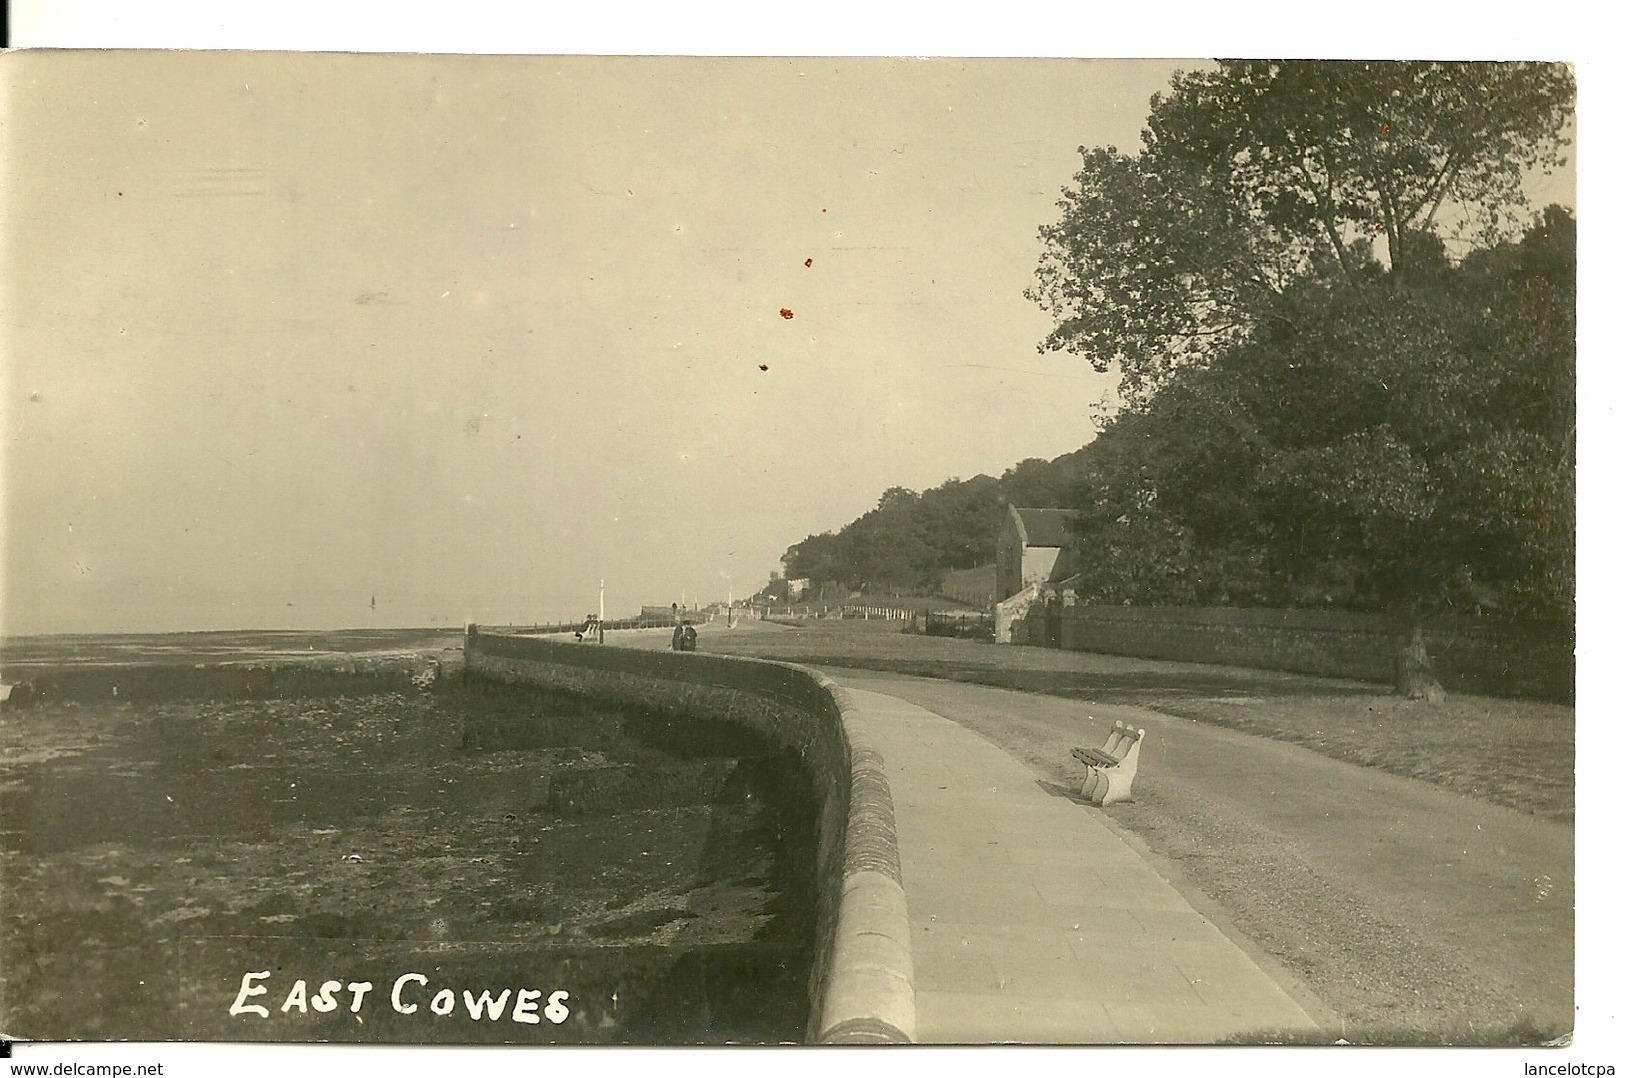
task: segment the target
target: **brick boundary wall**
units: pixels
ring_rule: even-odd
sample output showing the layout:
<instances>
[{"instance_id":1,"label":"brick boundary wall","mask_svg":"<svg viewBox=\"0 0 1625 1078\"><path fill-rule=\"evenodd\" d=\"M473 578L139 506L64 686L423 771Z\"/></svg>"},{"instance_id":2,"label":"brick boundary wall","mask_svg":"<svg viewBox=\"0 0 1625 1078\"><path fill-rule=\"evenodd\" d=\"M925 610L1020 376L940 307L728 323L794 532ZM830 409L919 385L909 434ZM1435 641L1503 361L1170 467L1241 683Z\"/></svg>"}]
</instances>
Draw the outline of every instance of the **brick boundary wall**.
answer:
<instances>
[{"instance_id":1,"label":"brick boundary wall","mask_svg":"<svg viewBox=\"0 0 1625 1078\"><path fill-rule=\"evenodd\" d=\"M1158 659L1236 665L1385 683L1393 678L1386 627L1380 615L1357 612L1246 608L1129 607L1078 605L1050 610L1035 602L1013 634L1014 642L1055 645L1066 649ZM1442 684L1448 689L1478 694L1572 702L1574 695L1574 627L1563 623L1513 623L1465 618L1433 621L1424 629L1429 653Z\"/></svg>"},{"instance_id":2,"label":"brick boundary wall","mask_svg":"<svg viewBox=\"0 0 1625 1078\"><path fill-rule=\"evenodd\" d=\"M690 714L742 725L796 754L818 793L817 903L808 1039L821 1044L912 1043L915 1027L912 953L892 801L883 761L870 736L868 720L844 690L816 671L795 665L747 658L644 650L495 634L470 624L465 639L465 676L542 685L679 714Z\"/></svg>"}]
</instances>

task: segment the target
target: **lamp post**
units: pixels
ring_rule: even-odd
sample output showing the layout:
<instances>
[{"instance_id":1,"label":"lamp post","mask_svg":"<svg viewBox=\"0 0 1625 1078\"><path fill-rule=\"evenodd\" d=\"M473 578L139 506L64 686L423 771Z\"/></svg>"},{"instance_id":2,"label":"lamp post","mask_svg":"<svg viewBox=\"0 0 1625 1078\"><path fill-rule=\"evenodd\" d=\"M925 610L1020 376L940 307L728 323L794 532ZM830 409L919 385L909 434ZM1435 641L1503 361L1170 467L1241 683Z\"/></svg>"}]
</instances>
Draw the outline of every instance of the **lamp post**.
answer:
<instances>
[{"instance_id":1,"label":"lamp post","mask_svg":"<svg viewBox=\"0 0 1625 1078\"><path fill-rule=\"evenodd\" d=\"M602 645L605 641L605 632L604 625L605 609L604 586L605 582L601 578L600 583L598 634L598 642Z\"/></svg>"}]
</instances>

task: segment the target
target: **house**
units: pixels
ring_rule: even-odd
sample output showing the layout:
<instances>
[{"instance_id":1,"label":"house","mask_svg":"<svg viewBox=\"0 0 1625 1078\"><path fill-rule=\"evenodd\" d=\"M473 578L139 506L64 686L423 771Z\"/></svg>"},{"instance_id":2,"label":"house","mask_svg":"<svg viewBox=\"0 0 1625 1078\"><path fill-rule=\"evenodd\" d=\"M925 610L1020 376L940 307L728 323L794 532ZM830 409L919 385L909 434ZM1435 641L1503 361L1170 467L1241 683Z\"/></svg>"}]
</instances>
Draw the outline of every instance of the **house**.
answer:
<instances>
[{"instance_id":1,"label":"house","mask_svg":"<svg viewBox=\"0 0 1625 1078\"><path fill-rule=\"evenodd\" d=\"M1079 515L1074 510L1018 508L1011 506L999 535L997 547L996 596L1001 602L1031 586L1041 586L1072 576L1076 571L1076 561L1069 524Z\"/></svg>"}]
</instances>

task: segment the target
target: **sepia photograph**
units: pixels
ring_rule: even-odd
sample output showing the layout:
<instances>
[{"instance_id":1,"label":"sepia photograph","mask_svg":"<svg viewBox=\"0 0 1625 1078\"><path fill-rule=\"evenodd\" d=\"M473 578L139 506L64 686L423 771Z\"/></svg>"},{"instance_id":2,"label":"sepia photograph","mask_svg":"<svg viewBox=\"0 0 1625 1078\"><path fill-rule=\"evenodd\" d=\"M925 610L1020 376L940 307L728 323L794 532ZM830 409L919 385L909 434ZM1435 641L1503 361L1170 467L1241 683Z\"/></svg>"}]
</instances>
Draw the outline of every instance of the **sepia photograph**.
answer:
<instances>
[{"instance_id":1,"label":"sepia photograph","mask_svg":"<svg viewBox=\"0 0 1625 1078\"><path fill-rule=\"evenodd\" d=\"M1564 60L558 55L21 49L1 56L0 323L0 1037L21 1060L33 1042L423 1046L933 1045L1518 1048L1567 1064L1576 1038L1577 66Z\"/></svg>"}]
</instances>

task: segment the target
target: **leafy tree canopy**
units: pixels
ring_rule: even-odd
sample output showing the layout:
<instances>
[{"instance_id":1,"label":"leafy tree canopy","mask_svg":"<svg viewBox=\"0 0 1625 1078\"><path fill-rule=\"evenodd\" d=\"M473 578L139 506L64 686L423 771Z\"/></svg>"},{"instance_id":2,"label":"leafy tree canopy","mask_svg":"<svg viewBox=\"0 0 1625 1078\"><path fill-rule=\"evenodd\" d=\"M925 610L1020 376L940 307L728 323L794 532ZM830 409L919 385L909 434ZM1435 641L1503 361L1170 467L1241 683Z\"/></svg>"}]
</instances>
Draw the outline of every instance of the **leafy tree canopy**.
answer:
<instances>
[{"instance_id":1,"label":"leafy tree canopy","mask_svg":"<svg viewBox=\"0 0 1625 1078\"><path fill-rule=\"evenodd\" d=\"M1062 195L1060 221L1041 230L1045 250L1031 294L1057 321L1041 348L1079 353L1101 371L1117 368L1129 403L1148 398L1176 369L1242 342L1277 298L1304 277L1369 283L1374 265L1400 278L1438 246L1431 236L1447 220L1466 242L1483 247L1506 237L1521 222L1523 171L1558 165L1574 91L1572 71L1564 65L1520 63L1321 62L1231 61L1213 70L1176 75L1170 92L1153 97L1143 151L1130 156L1111 148L1082 149L1083 167Z\"/></svg>"},{"instance_id":2,"label":"leafy tree canopy","mask_svg":"<svg viewBox=\"0 0 1625 1078\"><path fill-rule=\"evenodd\" d=\"M1252 546L1263 552L1277 582L1277 602L1366 606L1457 603L1521 613L1563 614L1572 602L1574 493L1574 219L1553 207L1522 243L1500 245L1397 293L1381 294L1305 282L1287 293L1253 339L1176 378L1158 396L1101 440L1134 440L1142 457L1132 481L1209 552Z\"/></svg>"},{"instance_id":3,"label":"leafy tree canopy","mask_svg":"<svg viewBox=\"0 0 1625 1078\"><path fill-rule=\"evenodd\" d=\"M1241 61L1175 77L1170 92L1154 97L1140 154L1086 148L1075 184L1063 191L1060 220L1041 232L1045 250L1031 294L1057 321L1041 348L1073 350L1101 371L1119 370L1125 407L1119 437L1136 443L1133 507L1117 519L1184 560L1172 577L1213 566L1240 581L1259 568L1274 590L1384 606L1409 650L1403 664L1428 678L1417 621L1430 606L1491 588L1538 606L1573 576L1573 216L1548 208L1519 243L1508 242L1526 221L1523 173L1559 164L1575 86L1570 69L1556 64Z\"/></svg>"},{"instance_id":4,"label":"leafy tree canopy","mask_svg":"<svg viewBox=\"0 0 1625 1078\"><path fill-rule=\"evenodd\" d=\"M876 507L838 531L809 536L787 549L783 561L787 576L854 589L902 589L923 594L935 593L945 572L992 564L1007 504L1031 507L1064 507L1079 498L1087 448L1049 462L1035 457L1021 462L996 479L982 474L967 480L952 478L922 493L898 487L883 492Z\"/></svg>"}]
</instances>

